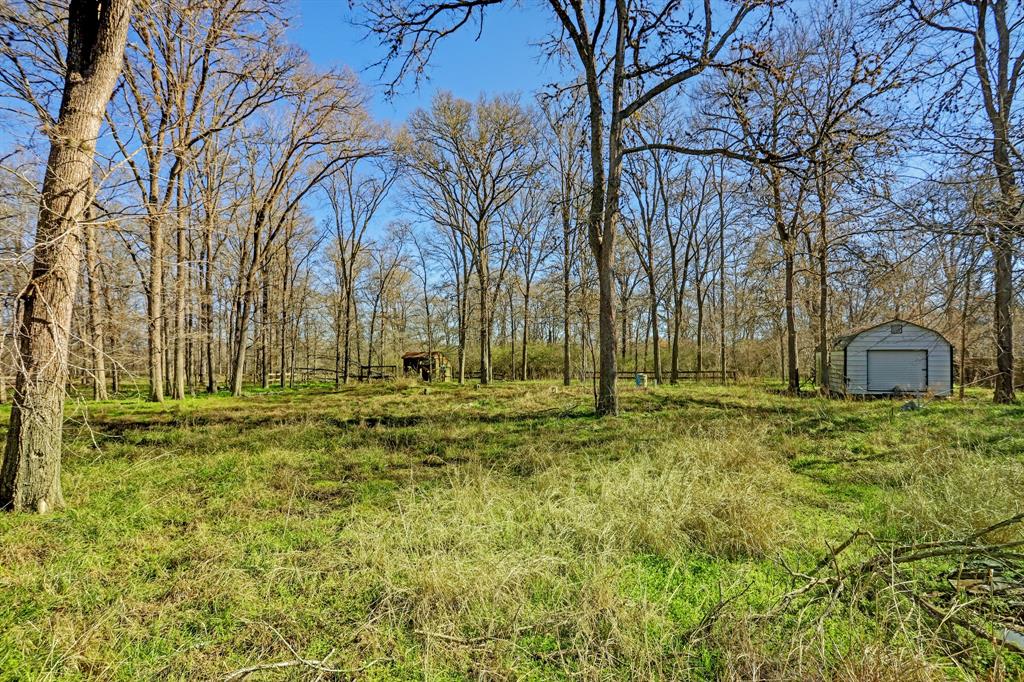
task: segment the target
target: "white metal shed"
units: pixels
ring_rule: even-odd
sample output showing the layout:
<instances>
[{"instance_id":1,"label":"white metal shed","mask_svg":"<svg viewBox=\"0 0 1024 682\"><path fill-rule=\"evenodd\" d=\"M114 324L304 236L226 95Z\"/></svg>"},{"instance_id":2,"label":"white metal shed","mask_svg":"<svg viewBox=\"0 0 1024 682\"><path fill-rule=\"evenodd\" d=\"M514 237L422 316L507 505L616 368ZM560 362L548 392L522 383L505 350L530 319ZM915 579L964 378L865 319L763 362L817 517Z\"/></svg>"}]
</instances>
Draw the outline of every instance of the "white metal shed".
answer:
<instances>
[{"instance_id":1,"label":"white metal shed","mask_svg":"<svg viewBox=\"0 0 1024 682\"><path fill-rule=\"evenodd\" d=\"M900 394L949 396L953 391L953 346L941 333L898 318L836 338L829 355L828 385L830 389L850 395L896 395Z\"/></svg>"}]
</instances>

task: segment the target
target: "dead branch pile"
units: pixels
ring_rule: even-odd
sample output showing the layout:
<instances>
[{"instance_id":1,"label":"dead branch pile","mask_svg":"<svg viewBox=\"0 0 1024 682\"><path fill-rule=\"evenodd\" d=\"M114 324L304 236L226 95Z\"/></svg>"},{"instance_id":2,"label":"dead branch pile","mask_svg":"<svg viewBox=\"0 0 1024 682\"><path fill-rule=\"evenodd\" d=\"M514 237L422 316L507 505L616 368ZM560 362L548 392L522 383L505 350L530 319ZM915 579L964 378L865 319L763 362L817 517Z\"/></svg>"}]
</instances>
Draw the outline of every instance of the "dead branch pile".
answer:
<instances>
[{"instance_id":1,"label":"dead branch pile","mask_svg":"<svg viewBox=\"0 0 1024 682\"><path fill-rule=\"evenodd\" d=\"M814 609L817 619L823 619L843 602L868 612L888 604L904 624L911 621L929 625L932 631L962 651L969 650L969 640L989 642L993 647L1024 654L1024 525L1023 512L959 539L901 545L881 540L866 531L858 530L836 547L831 547L809 572L796 571L783 560L782 564L794 579L795 587L780 600L778 612L799 608L802 614Z\"/></svg>"}]
</instances>

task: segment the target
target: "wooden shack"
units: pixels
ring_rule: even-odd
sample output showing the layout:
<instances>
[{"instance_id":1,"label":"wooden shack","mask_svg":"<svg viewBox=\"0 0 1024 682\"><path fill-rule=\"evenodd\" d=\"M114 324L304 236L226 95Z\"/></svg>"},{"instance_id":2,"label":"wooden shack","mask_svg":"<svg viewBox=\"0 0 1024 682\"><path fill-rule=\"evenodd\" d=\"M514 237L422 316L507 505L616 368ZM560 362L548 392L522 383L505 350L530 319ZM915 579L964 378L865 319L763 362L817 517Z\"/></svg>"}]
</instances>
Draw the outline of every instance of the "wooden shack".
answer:
<instances>
[{"instance_id":1,"label":"wooden shack","mask_svg":"<svg viewBox=\"0 0 1024 682\"><path fill-rule=\"evenodd\" d=\"M446 381L450 380L451 366L446 356L438 351L429 352L423 351L410 351L402 355L403 367L403 372L407 377L416 374L424 381Z\"/></svg>"}]
</instances>

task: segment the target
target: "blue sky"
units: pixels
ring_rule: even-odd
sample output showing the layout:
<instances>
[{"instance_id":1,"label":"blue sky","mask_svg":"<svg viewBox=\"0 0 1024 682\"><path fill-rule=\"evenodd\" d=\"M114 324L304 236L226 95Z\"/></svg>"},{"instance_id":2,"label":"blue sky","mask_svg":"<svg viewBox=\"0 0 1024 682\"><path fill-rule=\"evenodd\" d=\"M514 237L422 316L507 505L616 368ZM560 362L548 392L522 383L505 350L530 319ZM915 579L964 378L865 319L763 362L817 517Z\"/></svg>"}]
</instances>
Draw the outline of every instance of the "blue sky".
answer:
<instances>
[{"instance_id":1,"label":"blue sky","mask_svg":"<svg viewBox=\"0 0 1024 682\"><path fill-rule=\"evenodd\" d=\"M540 50L534 43L545 36L550 17L537 9L498 7L487 10L482 38L476 41L477 31L468 26L442 41L431 60L430 79L416 91L410 81L402 93L388 102L378 87L370 110L378 117L396 122L403 121L411 111L428 104L433 93L440 89L449 90L461 98L476 99L481 93L518 92L526 95L553 79L556 66L544 63L539 57ZM304 48L318 65L325 67L347 65L359 73L365 84L372 87L377 85L380 70L370 67L382 55L373 37L364 39L363 29L350 25L351 14L346 0L300 0L295 7L296 18L289 32L291 40Z\"/></svg>"}]
</instances>

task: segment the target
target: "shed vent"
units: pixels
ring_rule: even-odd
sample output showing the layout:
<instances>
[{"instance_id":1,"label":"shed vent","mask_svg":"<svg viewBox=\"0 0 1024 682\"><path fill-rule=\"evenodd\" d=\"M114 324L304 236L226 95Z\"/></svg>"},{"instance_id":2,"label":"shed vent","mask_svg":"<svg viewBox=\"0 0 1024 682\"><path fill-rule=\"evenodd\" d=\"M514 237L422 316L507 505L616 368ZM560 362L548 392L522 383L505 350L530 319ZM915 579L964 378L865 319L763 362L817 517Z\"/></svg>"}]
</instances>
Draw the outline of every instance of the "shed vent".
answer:
<instances>
[{"instance_id":1,"label":"shed vent","mask_svg":"<svg viewBox=\"0 0 1024 682\"><path fill-rule=\"evenodd\" d=\"M903 324L891 324L890 327L890 334L902 334L903 330Z\"/></svg>"}]
</instances>

